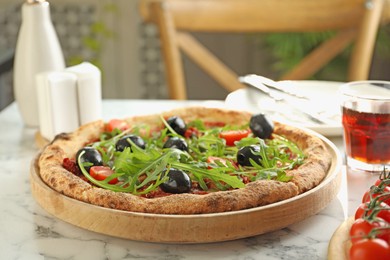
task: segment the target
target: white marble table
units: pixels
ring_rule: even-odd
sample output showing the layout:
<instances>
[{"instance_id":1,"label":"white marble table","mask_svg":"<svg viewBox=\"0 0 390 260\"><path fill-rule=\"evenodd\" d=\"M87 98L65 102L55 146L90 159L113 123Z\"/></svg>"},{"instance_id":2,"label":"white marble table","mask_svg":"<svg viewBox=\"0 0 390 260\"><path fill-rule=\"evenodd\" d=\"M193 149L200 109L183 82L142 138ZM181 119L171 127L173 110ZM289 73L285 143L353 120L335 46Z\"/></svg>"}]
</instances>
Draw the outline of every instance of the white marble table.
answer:
<instances>
[{"instance_id":1,"label":"white marble table","mask_svg":"<svg viewBox=\"0 0 390 260\"><path fill-rule=\"evenodd\" d=\"M337 198L318 214L284 229L250 238L227 242L191 245L146 243L121 239L100 234L85 230L64 222L50 215L38 205L32 196L30 191L29 174L30 162L38 150L35 145L34 138L37 129L25 128L18 112L17 106L14 102L0 113L0 259L137 259L321 259L326 259L328 243L334 231L348 216L353 214L365 189L369 187L376 176L365 173L347 173L344 166L342 186ZM183 106L198 105L221 106L223 102L199 101L164 101L150 100L146 101L134 100L119 101L105 100L103 104L104 111L103 116L105 120L114 117L123 117L136 114L146 114ZM341 137L334 137L329 139L342 149Z\"/></svg>"}]
</instances>

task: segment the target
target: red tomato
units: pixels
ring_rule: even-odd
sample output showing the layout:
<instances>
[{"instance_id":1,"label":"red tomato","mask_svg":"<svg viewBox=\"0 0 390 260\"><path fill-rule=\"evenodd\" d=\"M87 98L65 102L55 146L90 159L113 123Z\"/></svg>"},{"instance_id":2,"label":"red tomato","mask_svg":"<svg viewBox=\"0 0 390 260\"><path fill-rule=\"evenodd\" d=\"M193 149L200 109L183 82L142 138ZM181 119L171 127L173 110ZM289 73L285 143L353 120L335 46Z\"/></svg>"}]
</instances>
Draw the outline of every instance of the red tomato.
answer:
<instances>
[{"instance_id":1,"label":"red tomato","mask_svg":"<svg viewBox=\"0 0 390 260\"><path fill-rule=\"evenodd\" d=\"M379 196L378 200L381 201L385 202L386 204L390 205L390 187L388 186L387 186L382 189L381 189L376 186L375 186L374 190L368 189L370 190L366 191L364 195L363 194L362 202L368 202L375 198L376 198ZM378 189L375 191L376 187Z\"/></svg>"},{"instance_id":2,"label":"red tomato","mask_svg":"<svg viewBox=\"0 0 390 260\"><path fill-rule=\"evenodd\" d=\"M385 241L389 244L390 244L390 225L388 222L383 229L377 230L377 234L376 232L375 237L376 237Z\"/></svg>"},{"instance_id":3,"label":"red tomato","mask_svg":"<svg viewBox=\"0 0 390 260\"><path fill-rule=\"evenodd\" d=\"M122 131L126 130L130 127L129 126L126 121L119 119L111 119L106 125L106 131L111 132L115 129L118 129Z\"/></svg>"},{"instance_id":4,"label":"red tomato","mask_svg":"<svg viewBox=\"0 0 390 260\"><path fill-rule=\"evenodd\" d=\"M352 260L374 260L372 259L379 260L388 260L390 255L390 248L389 244L384 241L385 240L374 238L370 239L363 239L353 244L349 252L349 259Z\"/></svg>"},{"instance_id":5,"label":"red tomato","mask_svg":"<svg viewBox=\"0 0 390 260\"><path fill-rule=\"evenodd\" d=\"M185 139L186 138L196 137L199 136L199 130L197 128L193 127L189 127L186 131L184 135Z\"/></svg>"},{"instance_id":6,"label":"red tomato","mask_svg":"<svg viewBox=\"0 0 390 260\"><path fill-rule=\"evenodd\" d=\"M382 185L380 184L383 183L382 186L390 186L390 179L382 179L384 180L380 179L377 179L375 183L373 184L376 186Z\"/></svg>"},{"instance_id":7,"label":"red tomato","mask_svg":"<svg viewBox=\"0 0 390 260\"><path fill-rule=\"evenodd\" d=\"M215 161L219 161L220 162L224 165L227 166L227 161L230 161L234 167L237 167L235 163L233 161L226 159L218 157L210 156L207 159L207 163L215 163ZM209 168L211 168L210 166Z\"/></svg>"},{"instance_id":8,"label":"red tomato","mask_svg":"<svg viewBox=\"0 0 390 260\"><path fill-rule=\"evenodd\" d=\"M377 217L379 217L390 223L390 206L383 202L379 203L377 203L376 207L379 208L378 211ZM370 203L366 202L360 204L355 213L355 220L364 216L365 211L366 211L369 204ZM372 209L369 209L367 215L370 215L372 211Z\"/></svg>"},{"instance_id":9,"label":"red tomato","mask_svg":"<svg viewBox=\"0 0 390 260\"><path fill-rule=\"evenodd\" d=\"M64 158L63 161L63 167L67 170L78 176L83 176L80 169L77 164L75 159Z\"/></svg>"},{"instance_id":10,"label":"red tomato","mask_svg":"<svg viewBox=\"0 0 390 260\"><path fill-rule=\"evenodd\" d=\"M381 218L377 218L373 221L369 221L365 219L360 218L355 220L350 229L350 233L351 242L354 243L361 240L365 238L367 238L367 236L371 231L372 229L386 227L387 223L382 219ZM382 233L378 234L377 238L381 238L387 242L388 236L387 238L386 233ZM381 235L386 237L380 237Z\"/></svg>"},{"instance_id":11,"label":"red tomato","mask_svg":"<svg viewBox=\"0 0 390 260\"><path fill-rule=\"evenodd\" d=\"M219 137L225 139L226 141L226 145L229 146L234 146L236 141L238 141L248 136L250 132L250 130L246 129L242 130L234 130L222 131L219 135Z\"/></svg>"},{"instance_id":12,"label":"red tomato","mask_svg":"<svg viewBox=\"0 0 390 260\"><path fill-rule=\"evenodd\" d=\"M115 172L108 167L106 166L93 166L90 168L90 172L89 172L91 176L92 177L97 180L101 181L106 179L106 178L114 173ZM119 179L115 178L110 181L109 180L109 184L115 184L119 181L117 180Z\"/></svg>"}]
</instances>

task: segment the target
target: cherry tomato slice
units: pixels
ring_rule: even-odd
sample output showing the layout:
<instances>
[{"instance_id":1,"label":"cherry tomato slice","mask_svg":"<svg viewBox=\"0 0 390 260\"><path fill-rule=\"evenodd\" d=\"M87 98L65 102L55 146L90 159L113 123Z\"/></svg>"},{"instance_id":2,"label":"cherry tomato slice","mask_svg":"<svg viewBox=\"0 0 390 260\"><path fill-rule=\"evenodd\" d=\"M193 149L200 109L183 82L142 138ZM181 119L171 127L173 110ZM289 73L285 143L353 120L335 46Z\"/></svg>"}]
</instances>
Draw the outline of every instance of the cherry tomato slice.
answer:
<instances>
[{"instance_id":1,"label":"cherry tomato slice","mask_svg":"<svg viewBox=\"0 0 390 260\"><path fill-rule=\"evenodd\" d=\"M188 127L184 135L185 138L198 137L199 135L199 130L197 128L193 127L189 127L189 129Z\"/></svg>"},{"instance_id":2,"label":"cherry tomato slice","mask_svg":"<svg viewBox=\"0 0 390 260\"><path fill-rule=\"evenodd\" d=\"M219 137L225 139L226 141L226 145L229 146L234 146L236 141L240 141L241 139L246 137L249 135L250 131L251 130L245 129L241 130L232 130L222 131L219 135Z\"/></svg>"},{"instance_id":3,"label":"cherry tomato slice","mask_svg":"<svg viewBox=\"0 0 390 260\"><path fill-rule=\"evenodd\" d=\"M384 240L376 238L371 238L369 239L363 239L353 244L350 249L349 254L349 259L352 260L371 260L375 259L376 260L388 260L390 255L390 246Z\"/></svg>"},{"instance_id":4,"label":"cherry tomato slice","mask_svg":"<svg viewBox=\"0 0 390 260\"><path fill-rule=\"evenodd\" d=\"M126 130L130 127L129 126L126 121L119 119L111 119L106 125L106 130L107 132L111 132L115 129L118 129L122 131Z\"/></svg>"},{"instance_id":5,"label":"cherry tomato slice","mask_svg":"<svg viewBox=\"0 0 390 260\"><path fill-rule=\"evenodd\" d=\"M106 166L94 166L90 168L90 172L89 172L91 176L92 177L97 180L101 181L106 179L108 177L114 173L114 171L108 167ZM116 178L115 178L108 182L110 184L114 184L118 183L118 179Z\"/></svg>"}]
</instances>

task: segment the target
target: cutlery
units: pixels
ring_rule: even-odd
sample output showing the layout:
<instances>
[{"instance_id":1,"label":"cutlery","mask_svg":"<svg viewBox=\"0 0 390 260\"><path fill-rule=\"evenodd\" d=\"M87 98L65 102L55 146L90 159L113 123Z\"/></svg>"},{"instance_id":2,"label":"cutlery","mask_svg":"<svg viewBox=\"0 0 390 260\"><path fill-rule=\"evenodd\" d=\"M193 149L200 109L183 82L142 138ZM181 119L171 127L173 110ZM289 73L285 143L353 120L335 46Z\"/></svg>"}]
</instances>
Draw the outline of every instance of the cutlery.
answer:
<instances>
[{"instance_id":1,"label":"cutlery","mask_svg":"<svg viewBox=\"0 0 390 260\"><path fill-rule=\"evenodd\" d=\"M254 89L258 90L267 95L272 99L277 102L286 104L289 107L297 111L305 116L314 123L322 125L334 125L335 121L323 116L319 113L310 109L310 101L308 97L302 96L298 96L295 94L287 93L284 91L273 89L266 85L260 82L257 77L253 77L251 76L247 76L239 77L239 81Z\"/></svg>"},{"instance_id":2,"label":"cutlery","mask_svg":"<svg viewBox=\"0 0 390 260\"><path fill-rule=\"evenodd\" d=\"M307 96L301 93L299 93L290 89L284 84L262 76L254 74L250 74L245 76L239 77L239 80L241 83L245 83L253 85L258 85L262 84L271 89L273 89L298 98L305 99L309 100L310 98Z\"/></svg>"}]
</instances>

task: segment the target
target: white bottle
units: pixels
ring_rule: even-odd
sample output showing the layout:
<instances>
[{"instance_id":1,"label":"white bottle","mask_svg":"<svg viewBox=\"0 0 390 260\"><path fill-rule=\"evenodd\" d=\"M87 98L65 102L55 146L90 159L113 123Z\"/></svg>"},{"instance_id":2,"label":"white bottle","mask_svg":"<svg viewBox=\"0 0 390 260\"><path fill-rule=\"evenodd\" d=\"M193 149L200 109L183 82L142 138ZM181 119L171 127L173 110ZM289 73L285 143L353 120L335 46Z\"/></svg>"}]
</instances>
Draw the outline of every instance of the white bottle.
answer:
<instances>
[{"instance_id":1,"label":"white bottle","mask_svg":"<svg viewBox=\"0 0 390 260\"><path fill-rule=\"evenodd\" d=\"M39 125L36 82L36 74L47 71L54 71L63 70L65 66L64 58L57 35L51 20L49 3L44 0L27 0L22 6L22 22L19 33L15 52L14 71L14 95L24 122L28 127L36 127Z\"/></svg>"}]
</instances>

